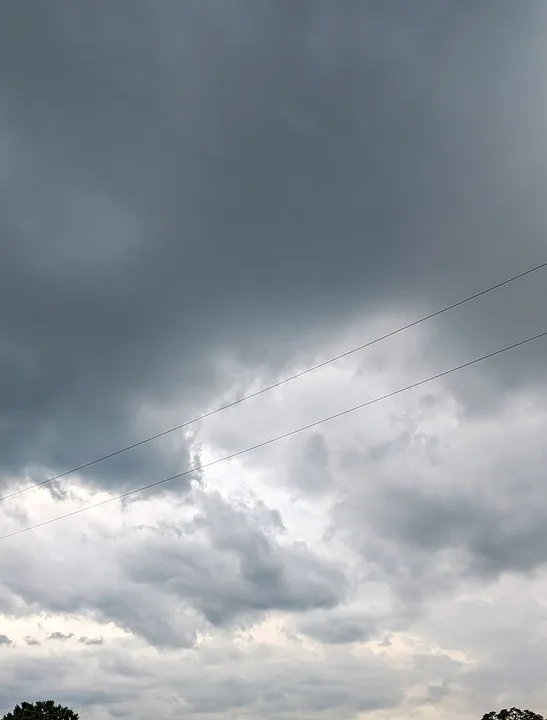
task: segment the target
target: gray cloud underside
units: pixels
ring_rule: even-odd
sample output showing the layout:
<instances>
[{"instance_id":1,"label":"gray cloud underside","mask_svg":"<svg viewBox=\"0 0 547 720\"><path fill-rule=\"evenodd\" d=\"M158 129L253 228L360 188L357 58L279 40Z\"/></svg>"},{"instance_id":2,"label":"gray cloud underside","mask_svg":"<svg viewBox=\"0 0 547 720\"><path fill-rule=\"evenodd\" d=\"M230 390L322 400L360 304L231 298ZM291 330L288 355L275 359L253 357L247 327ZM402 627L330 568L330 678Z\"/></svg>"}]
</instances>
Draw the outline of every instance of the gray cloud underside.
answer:
<instances>
[{"instance_id":1,"label":"gray cloud underside","mask_svg":"<svg viewBox=\"0 0 547 720\"><path fill-rule=\"evenodd\" d=\"M357 712L394 707L401 699L402 689L398 676L381 660L369 654L341 662L334 672L309 657L288 669L285 663L279 663L280 655L274 652L273 656L257 654L255 663L249 663L246 650L227 646L224 657L230 661L219 664L213 653L204 652L200 659L210 670L204 674L193 651L189 651L175 662L169 657L161 658L133 657L122 649L102 650L100 663L89 663L89 659L59 655L48 662L46 668L40 659L25 659L13 658L3 680L0 707L8 707L24 694L29 684L47 695L48 684L56 683L58 701L77 706L85 712L92 706L107 708L108 717L146 716L154 711L162 716L169 716L182 710L189 716L247 710L265 717L295 717L302 713L312 714L329 712L337 717L347 717Z\"/></svg>"},{"instance_id":2,"label":"gray cloud underside","mask_svg":"<svg viewBox=\"0 0 547 720\"><path fill-rule=\"evenodd\" d=\"M224 348L231 348L250 364L265 362L278 369L299 347L318 347L336 322L385 305L428 307L453 300L538 260L545 249L543 130L545 125L543 3L491 0L480 4L442 0L433 9L417 2L231 2L98 2L77 6L65 0L20 3L8 0L0 7L0 178L3 188L0 210L0 455L5 472L40 466L60 470L142 436L136 417L143 404L182 397L190 410L201 409L218 389L213 358ZM448 360L459 352L478 353L538 329L546 299L544 280L536 280L449 323L437 339ZM131 484L185 468L185 447L167 455L156 444L92 470L104 483ZM537 352L492 367L505 380L535 377ZM478 392L464 385L470 402Z\"/></svg>"}]
</instances>

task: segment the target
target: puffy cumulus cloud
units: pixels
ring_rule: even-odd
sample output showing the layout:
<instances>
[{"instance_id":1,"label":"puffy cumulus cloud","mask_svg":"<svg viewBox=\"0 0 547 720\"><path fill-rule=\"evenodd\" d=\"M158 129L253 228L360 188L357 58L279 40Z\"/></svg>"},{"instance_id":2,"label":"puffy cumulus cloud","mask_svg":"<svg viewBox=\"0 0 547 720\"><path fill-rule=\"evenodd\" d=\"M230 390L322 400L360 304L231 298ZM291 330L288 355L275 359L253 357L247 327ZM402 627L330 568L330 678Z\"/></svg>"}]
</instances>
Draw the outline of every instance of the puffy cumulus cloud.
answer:
<instances>
[{"instance_id":1,"label":"puffy cumulus cloud","mask_svg":"<svg viewBox=\"0 0 547 720\"><path fill-rule=\"evenodd\" d=\"M469 415L453 387L439 380L230 461L205 468L193 490L180 497L146 497L125 506L113 503L6 541L11 550L0 557L6 635L12 640L0 661L11 662L12 652L30 678L37 659L57 670L59 695L93 717L144 716L155 708L161 716L255 714L271 717L357 717L364 713L405 718L409 712L471 717L503 704L543 705L547 690L540 672L545 609L539 601L547 578L539 535L544 509L542 488L547 422L545 389L538 385L533 396L526 387L511 391L487 411ZM367 355L345 359L272 394L200 423L192 440L204 463L409 383L436 370L444 357L429 353L434 327L396 338ZM6 532L108 496L90 494L85 485L74 485L57 500L44 490L15 497L1 505ZM299 458L309 459L309 438L321 437L323 462L299 465ZM79 680L66 684L58 665L66 654ZM319 466L327 464L331 483L316 489L312 482ZM5 698L16 698L17 683ZM99 698L95 688L109 686ZM333 346L349 339L333 337Z\"/></svg>"},{"instance_id":2,"label":"puffy cumulus cloud","mask_svg":"<svg viewBox=\"0 0 547 720\"><path fill-rule=\"evenodd\" d=\"M432 12L416 3L298 2L231 3L229 12L220 2L96 2L84 9L64 0L20 4L11 0L0 10L0 146L2 173L0 300L1 459L5 475L55 473L164 428L151 420L148 409L175 396L185 398L185 416L203 408L219 390L215 359L223 350L279 371L298 346L318 347L331 329L360 313L388 305L419 309L453 300L536 261L545 248L544 76L546 10L541 0L518 7L507 0L491 0L478 6L442 0ZM513 330L535 333L545 305L545 282L531 279L526 288L484 304L472 319L447 325L446 348L484 341L488 348L513 337ZM168 475L188 465L187 443L182 439L148 446L88 470L90 478L119 486L147 479L154 469ZM505 367L504 377L530 378L542 368L530 353Z\"/></svg>"},{"instance_id":3,"label":"puffy cumulus cloud","mask_svg":"<svg viewBox=\"0 0 547 720\"><path fill-rule=\"evenodd\" d=\"M449 412L450 425L435 427L430 417L421 431L392 443L388 455L379 459L361 454L360 462L352 458L347 477L355 476L354 484L349 484L335 512L337 529L349 534L363 558L381 573L387 565L392 578L398 578L406 589L423 596L469 577L493 578L505 573L529 574L542 567L547 559L540 537L545 507L543 487L546 453L542 438L547 430L546 394L532 396L519 394L507 396L500 411L474 420L464 420Z\"/></svg>"},{"instance_id":4,"label":"puffy cumulus cloud","mask_svg":"<svg viewBox=\"0 0 547 720\"><path fill-rule=\"evenodd\" d=\"M509 680L513 666L509 650L501 657L490 637L479 633L477 644L458 630L465 621L465 597L474 597L470 612L482 602L495 609L499 600L496 583L513 581L522 585L521 610L529 634L520 657L531 651L523 670L540 663L533 645L539 642L543 620L533 611L538 595L534 578L544 577L546 559L541 538L545 509L545 435L547 431L547 393L544 385L507 390L495 403L471 415L452 383L442 379L244 456L241 461L252 475L255 492L276 497L288 532L305 538L323 554L340 554L350 568L347 602L331 609L314 610L293 623L293 633L323 644L353 647L365 643L396 657L409 636L422 633L432 608L440 619L464 608L452 625L457 644L446 642L444 633L429 632L422 645L407 656L414 670L430 679L430 687L420 690L421 702L469 714L472 703L481 708L481 678L485 678L484 696L493 707L509 697L526 698L524 685ZM409 335L401 335L364 356L353 357L308 376L270 399L244 404L237 412L237 424L227 415L219 415L205 422L196 436L221 455L291 429L300 427L357 403L377 397L446 368L444 354L430 352L437 329L431 326ZM233 478L219 468L207 472L207 486L237 488ZM300 463L309 457L309 441L321 436L323 460L315 466ZM318 468L328 469L331 487L313 487ZM545 699L545 685L533 686L540 708ZM437 665L446 655L446 668ZM465 691L474 699L466 704Z\"/></svg>"},{"instance_id":5,"label":"puffy cumulus cloud","mask_svg":"<svg viewBox=\"0 0 547 720\"><path fill-rule=\"evenodd\" d=\"M132 548L130 556L126 560L130 577L138 583L151 582L167 589L184 599L191 598L190 603L213 624L223 624L243 615L270 610L304 611L312 608L332 607L338 604L344 596L346 581L343 569L316 556L303 543L281 546L273 539L268 537L250 518L252 508L246 508L246 516L225 505L218 497L213 499L204 515L196 518L192 527L184 531L188 538L175 543L166 536L148 543L144 549Z\"/></svg>"},{"instance_id":6,"label":"puffy cumulus cloud","mask_svg":"<svg viewBox=\"0 0 547 720\"><path fill-rule=\"evenodd\" d=\"M425 596L435 586L472 576L495 577L506 572L532 572L546 561L544 545L540 540L546 501L543 489L547 448L542 439L547 431L547 391L544 384L504 391L492 405L471 416L451 382L441 379L319 426L247 455L244 461L270 485L281 483L296 501L321 502L328 514L323 530L330 538L343 537L361 555L369 573L377 580L386 568L391 579L408 580L415 592ZM198 436L227 454L271 436L304 426L353 406L376 399L450 367L442 352L431 354L432 339L438 336L438 328L430 327L392 338L390 342L377 346L364 363L355 356L303 378L288 391L258 405L249 403L239 409L237 426L225 415L216 416L203 425ZM310 447L321 447L320 456L310 463ZM325 488L321 473L328 473L331 485Z\"/></svg>"},{"instance_id":7,"label":"puffy cumulus cloud","mask_svg":"<svg viewBox=\"0 0 547 720\"><path fill-rule=\"evenodd\" d=\"M309 609L334 607L343 600L347 584L343 563L319 557L301 541L279 542L279 515L261 503L243 508L228 503L219 496L195 491L191 515L183 507L157 528L138 525L130 520L124 530L110 532L107 526L96 529L92 537L82 538L61 552L55 552L58 534L51 541L51 556L37 559L32 539L3 559L6 578L4 585L22 606L20 614L39 608L52 613L89 613L102 622L110 622L144 637L157 647L193 646L197 632L207 632L208 626L244 624L272 611L303 612ZM69 641L75 635L57 630L46 636L48 641ZM95 642L84 636L79 641L89 645Z\"/></svg>"},{"instance_id":8,"label":"puffy cumulus cloud","mask_svg":"<svg viewBox=\"0 0 547 720\"><path fill-rule=\"evenodd\" d=\"M5 493L116 450L392 330L545 259L545 76L547 16L545 3L487 0L480 4L441 0L426 11L418 2L255 2L98 0L92 4L0 2L0 291L0 482ZM131 717L297 718L474 718L501 705L545 706L545 547L544 538L547 401L543 345L534 344L273 443L264 443L544 330L545 274L538 274L238 406L53 483L0 502L1 536L43 522L37 530L6 539L0 558L0 711L24 699L54 695L90 720ZM146 493L79 514L82 507L185 470L193 459L204 468ZM260 446L223 464L216 461L255 445ZM79 512L53 525L52 517Z\"/></svg>"}]
</instances>

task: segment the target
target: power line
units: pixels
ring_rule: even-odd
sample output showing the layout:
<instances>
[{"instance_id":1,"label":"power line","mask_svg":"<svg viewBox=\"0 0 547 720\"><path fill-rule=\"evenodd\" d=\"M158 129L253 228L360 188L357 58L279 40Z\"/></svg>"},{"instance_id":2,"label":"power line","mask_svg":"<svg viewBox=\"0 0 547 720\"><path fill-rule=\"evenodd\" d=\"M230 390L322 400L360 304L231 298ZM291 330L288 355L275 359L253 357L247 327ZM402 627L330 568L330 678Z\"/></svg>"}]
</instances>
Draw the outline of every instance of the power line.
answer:
<instances>
[{"instance_id":1,"label":"power line","mask_svg":"<svg viewBox=\"0 0 547 720\"><path fill-rule=\"evenodd\" d=\"M19 489L7 495L0 497L0 502L60 479L136 448L174 432L185 428L199 421L210 417L277 388L317 370L376 344L472 301L493 291L525 277L539 270L547 267L546 261L527 270L445 307L376 338L274 383L187 421L122 448L70 469L52 477L24 488Z\"/></svg>"},{"instance_id":2,"label":"power line","mask_svg":"<svg viewBox=\"0 0 547 720\"><path fill-rule=\"evenodd\" d=\"M479 363L547 336L547 330L536 335L469 361L419 381L413 383L386 394L334 414L239 451L163 479L104 500L39 523L18 530L0 537L3 540L52 524L56 522L125 498L192 474L197 471L206 469L275 443L328 422L398 395Z\"/></svg>"}]
</instances>

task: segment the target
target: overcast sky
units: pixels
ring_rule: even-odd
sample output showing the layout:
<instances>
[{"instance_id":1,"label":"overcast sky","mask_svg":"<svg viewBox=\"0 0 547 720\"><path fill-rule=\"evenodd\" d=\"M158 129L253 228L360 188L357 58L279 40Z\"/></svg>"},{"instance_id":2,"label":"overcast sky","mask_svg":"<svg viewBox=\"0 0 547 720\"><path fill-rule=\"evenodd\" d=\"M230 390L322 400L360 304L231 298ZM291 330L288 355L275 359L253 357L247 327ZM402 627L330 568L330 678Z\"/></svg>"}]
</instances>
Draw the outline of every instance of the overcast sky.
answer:
<instances>
[{"instance_id":1,"label":"overcast sky","mask_svg":"<svg viewBox=\"0 0 547 720\"><path fill-rule=\"evenodd\" d=\"M0 8L0 494L5 495L182 422L407 323L547 259L547 86L547 4L542 0L87 0L2 0ZM514 704L547 712L547 544L545 540L547 443L546 340L541 341L138 496L7 539L0 549L0 712L21 701L51 698L76 708L84 719L327 720L471 719ZM1 536L241 450L546 330L547 277L542 270L496 293L180 431L0 504Z\"/></svg>"}]
</instances>

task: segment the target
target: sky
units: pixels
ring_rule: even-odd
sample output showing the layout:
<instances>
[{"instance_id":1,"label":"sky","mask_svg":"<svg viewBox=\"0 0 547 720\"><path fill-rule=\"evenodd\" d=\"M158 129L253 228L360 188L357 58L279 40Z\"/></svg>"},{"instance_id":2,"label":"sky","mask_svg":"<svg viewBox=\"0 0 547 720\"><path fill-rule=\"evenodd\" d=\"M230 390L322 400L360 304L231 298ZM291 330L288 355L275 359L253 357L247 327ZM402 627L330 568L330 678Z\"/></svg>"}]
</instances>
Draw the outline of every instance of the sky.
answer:
<instances>
[{"instance_id":1,"label":"sky","mask_svg":"<svg viewBox=\"0 0 547 720\"><path fill-rule=\"evenodd\" d=\"M221 459L547 330L545 270L248 401L37 489L11 494L187 421L391 331L546 260L547 5L541 0L390 0L166 0L4 1L0 3L0 507L1 537L108 499L108 504L0 541L0 713L20 702L51 698L76 709L84 720L143 718L209 720L400 720L410 718L468 720L512 704L547 713L547 545L544 537L547 412L546 339L525 346L229 460ZM115 496L182 472L181 478L119 501Z\"/></svg>"}]
</instances>

